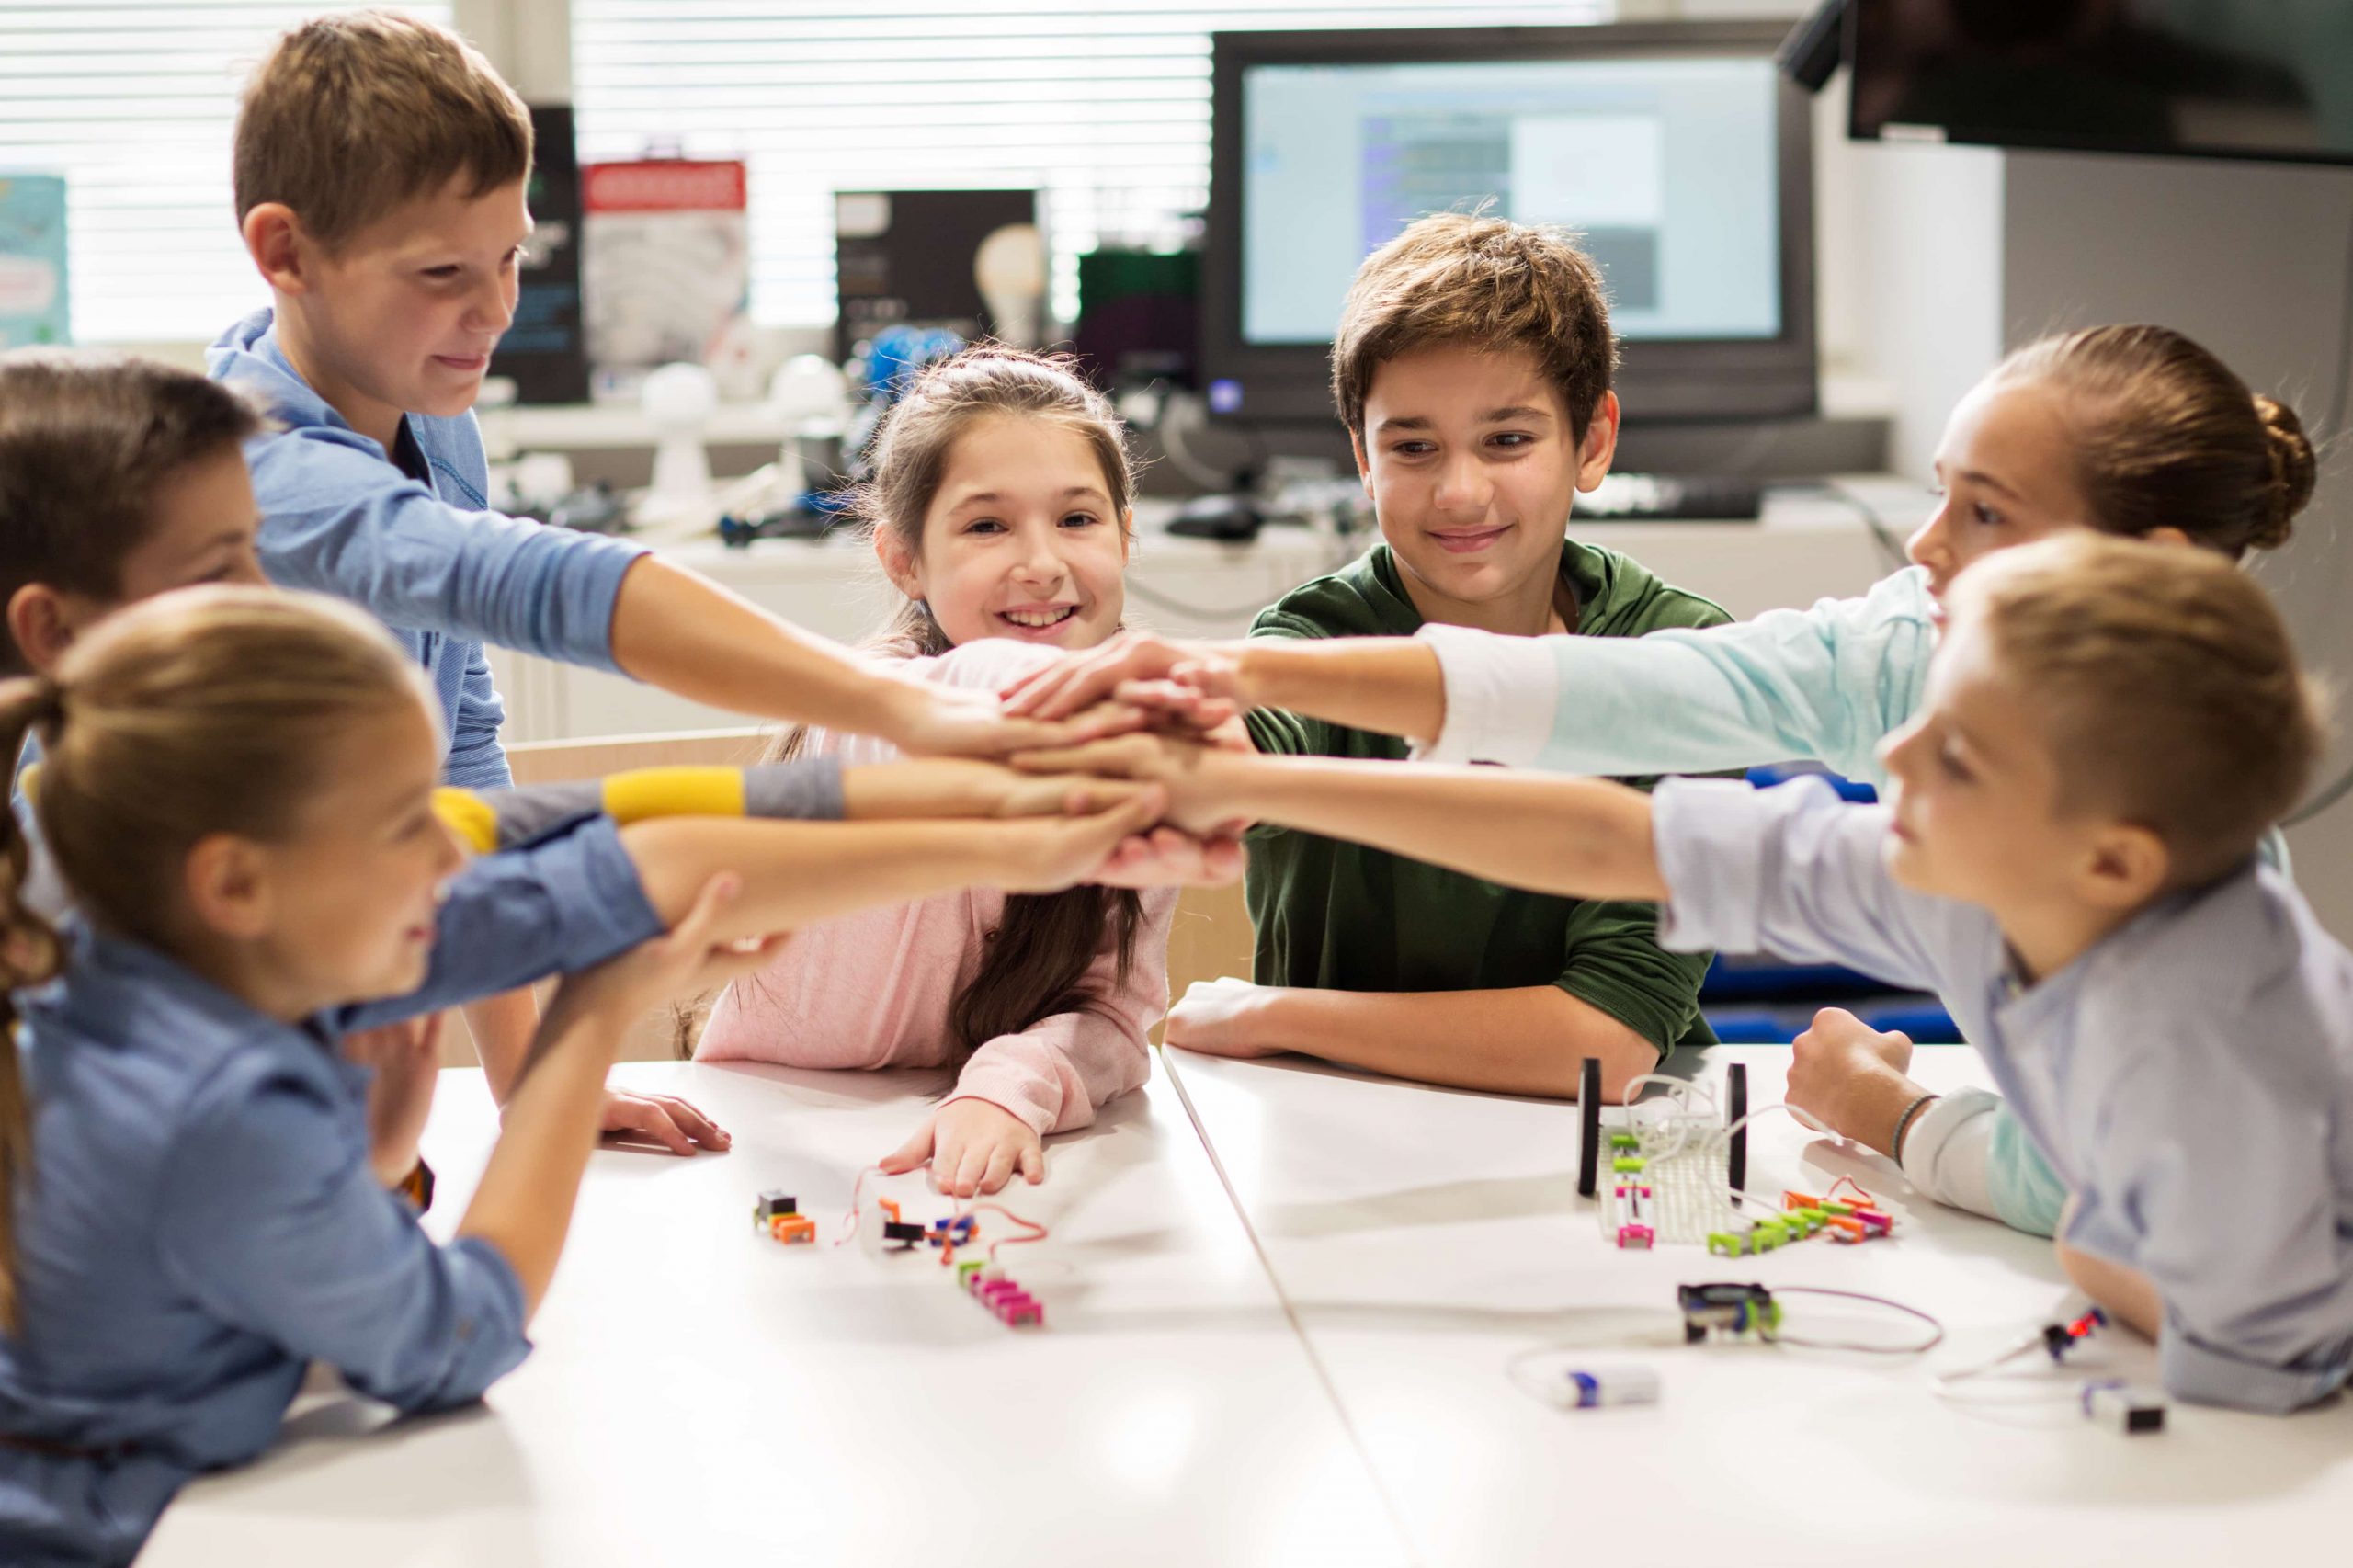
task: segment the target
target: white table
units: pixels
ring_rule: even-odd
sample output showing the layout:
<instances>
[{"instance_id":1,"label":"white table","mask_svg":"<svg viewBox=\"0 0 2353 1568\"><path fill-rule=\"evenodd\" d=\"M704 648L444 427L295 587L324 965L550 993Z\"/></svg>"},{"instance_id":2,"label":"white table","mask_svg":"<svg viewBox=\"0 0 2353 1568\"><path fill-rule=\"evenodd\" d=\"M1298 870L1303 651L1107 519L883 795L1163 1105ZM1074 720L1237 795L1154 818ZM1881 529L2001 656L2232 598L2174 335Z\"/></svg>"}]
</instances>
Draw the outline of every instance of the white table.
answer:
<instances>
[{"instance_id":1,"label":"white table","mask_svg":"<svg viewBox=\"0 0 2353 1568\"><path fill-rule=\"evenodd\" d=\"M1893 567L1885 548L1867 528L1856 506L1822 494L1792 492L1769 494L1761 521L1572 522L1574 537L1627 553L1669 583L1715 599L1736 618L1862 592ZM1350 560L1372 540L1338 541L1298 528L1268 527L1250 544L1228 544L1166 534L1168 506L1154 502L1140 506L1139 539L1129 572L1131 622L1188 637L1239 637L1258 611L1298 585ZM859 642L885 619L892 598L865 542L847 537L818 540L762 540L739 550L700 538L652 541L667 560L700 572L790 622L845 642ZM618 676L494 648L489 657L508 712L504 733L508 741L546 741L703 729L741 722L740 717ZM1893 537L1908 532L1929 505L1917 485L1882 477L1850 480L1846 489L1881 516Z\"/></svg>"},{"instance_id":2,"label":"white table","mask_svg":"<svg viewBox=\"0 0 2353 1568\"><path fill-rule=\"evenodd\" d=\"M534 1326L536 1353L478 1409L368 1435L385 1416L347 1395L298 1414L292 1438L250 1470L197 1483L167 1512L142 1564L461 1565L737 1564L1392 1564L1406 1561L1395 1525L1283 1312L1192 1127L1164 1078L1110 1109L1097 1131L1050 1145L1051 1179L1009 1199L1053 1234L1000 1260L1047 1304L1045 1329L1009 1330L953 1288L934 1254L884 1255L870 1208L858 1243L831 1247L855 1173L904 1139L944 1078L637 1063L618 1071L626 1084L688 1095L734 1133L733 1153L688 1160L608 1150L594 1156L557 1281ZM463 1208L491 1140L490 1103L474 1072L446 1073L426 1146L442 1181L430 1227L445 1234ZM753 1196L775 1186L794 1191L822 1227L816 1247L781 1247L750 1227ZM948 1212L916 1176L883 1184L916 1218Z\"/></svg>"},{"instance_id":3,"label":"white table","mask_svg":"<svg viewBox=\"0 0 2353 1568\"><path fill-rule=\"evenodd\" d=\"M1750 1190L1820 1189L1849 1173L1898 1215L1896 1238L1849 1248L1814 1238L1760 1258L1715 1259L1692 1247L1620 1253L1575 1195L1575 1108L1410 1086L1287 1060L1242 1063L1165 1052L1288 1301L1391 1495L1398 1500L1416 1556L1433 1564L1601 1563L1985 1564L1989 1562L2171 1563L2333 1560L2353 1511L2353 1403L2282 1420L2176 1406L2165 1436L2130 1439L2086 1424L2065 1397L2087 1374L2153 1377L2153 1352L2114 1330L2055 1376L2029 1361L2020 1376L1960 1385L1971 1404L1937 1398L1930 1372L1976 1362L2047 1319L2066 1292L2047 1244L1915 1199L1892 1165L1811 1135L1779 1114L1752 1124ZM1928 1309L1945 1322L1948 1342L1925 1358L1865 1357L1740 1345L1684 1347L1673 1312L1676 1284L1715 1279L1823 1285L1877 1293ZM1646 1363L1664 1381L1656 1407L1563 1412L1540 1403L1506 1377L1515 1354L1565 1342L1582 1348L1528 1367ZM1902 1321L1792 1295L1787 1332L1909 1330ZM1779 1101L1786 1051L1717 1047L1697 1071L1713 1078L1731 1059L1750 1062L1752 1106ZM1921 1050L1915 1074L1937 1088L1980 1079L1983 1068L1965 1047Z\"/></svg>"}]
</instances>

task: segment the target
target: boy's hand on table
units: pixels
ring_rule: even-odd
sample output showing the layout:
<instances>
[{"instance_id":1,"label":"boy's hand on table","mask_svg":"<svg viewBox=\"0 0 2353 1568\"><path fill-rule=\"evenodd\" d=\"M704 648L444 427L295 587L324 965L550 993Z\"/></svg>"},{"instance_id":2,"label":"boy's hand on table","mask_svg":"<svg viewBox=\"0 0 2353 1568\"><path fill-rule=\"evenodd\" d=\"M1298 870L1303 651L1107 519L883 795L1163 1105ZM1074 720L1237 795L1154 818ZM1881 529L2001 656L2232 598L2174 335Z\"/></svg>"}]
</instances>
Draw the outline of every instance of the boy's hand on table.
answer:
<instances>
[{"instance_id":1,"label":"boy's hand on table","mask_svg":"<svg viewBox=\"0 0 2353 1568\"><path fill-rule=\"evenodd\" d=\"M914 1136L879 1163L885 1175L902 1174L930 1163L933 1186L943 1194L961 1198L992 1194L1003 1188L1017 1170L1032 1185L1043 1181L1044 1168L1041 1139L1028 1124L990 1101L969 1097L951 1100L926 1120Z\"/></svg>"},{"instance_id":2,"label":"boy's hand on table","mask_svg":"<svg viewBox=\"0 0 2353 1568\"><path fill-rule=\"evenodd\" d=\"M1265 1044L1256 1029L1264 1008L1279 989L1233 978L1195 982L1167 1013L1163 1037L1166 1045L1201 1053L1237 1059L1252 1059L1284 1054L1284 1048Z\"/></svg>"},{"instance_id":3,"label":"boy's hand on table","mask_svg":"<svg viewBox=\"0 0 2353 1568\"><path fill-rule=\"evenodd\" d=\"M1812 1026L1794 1039L1785 1096L1789 1103L1812 1114L1841 1135L1882 1150L1904 1108L1920 1092L1906 1076L1914 1044L1904 1033L1874 1031L1850 1012L1829 1007L1817 1012Z\"/></svg>"}]
</instances>

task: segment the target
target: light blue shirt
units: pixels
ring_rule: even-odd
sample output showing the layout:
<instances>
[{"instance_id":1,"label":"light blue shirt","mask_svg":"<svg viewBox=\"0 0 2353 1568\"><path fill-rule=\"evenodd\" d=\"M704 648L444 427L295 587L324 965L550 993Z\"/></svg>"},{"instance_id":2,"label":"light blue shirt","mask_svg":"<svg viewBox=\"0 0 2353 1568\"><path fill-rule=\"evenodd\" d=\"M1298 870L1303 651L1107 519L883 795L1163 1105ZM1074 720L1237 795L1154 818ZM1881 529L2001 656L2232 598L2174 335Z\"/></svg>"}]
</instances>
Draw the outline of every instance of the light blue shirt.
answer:
<instances>
[{"instance_id":1,"label":"light blue shirt","mask_svg":"<svg viewBox=\"0 0 2353 1568\"><path fill-rule=\"evenodd\" d=\"M1924 699L1936 631L1926 572L1915 566L1881 581L1861 599L1824 599L1806 610L1773 610L1746 621L1697 631L1665 630L1636 639L1495 637L1461 628L1426 627L1420 634L1438 653L1446 687L1445 730L1424 753L1435 760L1490 762L1602 777L1714 772L1796 759L1818 760L1841 775L1879 785L1887 780L1876 753L1884 737L1909 722Z\"/></svg>"},{"instance_id":2,"label":"light blue shirt","mask_svg":"<svg viewBox=\"0 0 2353 1568\"><path fill-rule=\"evenodd\" d=\"M2257 861L2207 887L2162 898L2056 973L2023 989L2013 983L2004 937L1985 910L1904 890L1884 868L1885 807L1845 805L1818 779L1761 791L1717 780L1669 780L1655 793L1654 842L1671 897L1661 929L1665 946L1773 952L1794 960L1841 962L1897 984L1935 989L1984 1058L2019 1121L2076 1200L2067 1243L2145 1273L2165 1303L2159 1357L2167 1390L2183 1399L2284 1413L2336 1390L2353 1366L2353 956L2328 936L2288 881Z\"/></svg>"},{"instance_id":3,"label":"light blue shirt","mask_svg":"<svg viewBox=\"0 0 2353 1568\"><path fill-rule=\"evenodd\" d=\"M72 960L62 979L20 994L22 1061L33 1115L33 1162L15 1187L21 1332L0 1337L0 1434L85 1453L40 1453L0 1443L0 1562L128 1562L176 1488L195 1473L251 1460L271 1442L311 1359L333 1363L358 1390L409 1411L467 1403L527 1355L521 1288L504 1256L477 1238L437 1247L370 1170L366 1073L340 1058L341 1035L598 962L663 930L609 819L578 822L534 845L475 860L452 880L439 915L428 980L416 994L289 1025L268 1018L146 946L72 927Z\"/></svg>"},{"instance_id":4,"label":"light blue shirt","mask_svg":"<svg viewBox=\"0 0 2353 1568\"><path fill-rule=\"evenodd\" d=\"M506 517L487 508L488 468L475 417L404 416L431 481L412 479L375 440L359 435L301 379L279 347L267 308L234 324L207 350L210 376L258 392L285 428L256 437L245 449L261 513L260 558L267 574L280 585L326 592L359 604L384 620L427 670L445 714L448 783L469 788L498 787L512 781L497 733L505 714L482 651L484 642L611 672L611 620L622 576L644 551L641 546Z\"/></svg>"}]
</instances>

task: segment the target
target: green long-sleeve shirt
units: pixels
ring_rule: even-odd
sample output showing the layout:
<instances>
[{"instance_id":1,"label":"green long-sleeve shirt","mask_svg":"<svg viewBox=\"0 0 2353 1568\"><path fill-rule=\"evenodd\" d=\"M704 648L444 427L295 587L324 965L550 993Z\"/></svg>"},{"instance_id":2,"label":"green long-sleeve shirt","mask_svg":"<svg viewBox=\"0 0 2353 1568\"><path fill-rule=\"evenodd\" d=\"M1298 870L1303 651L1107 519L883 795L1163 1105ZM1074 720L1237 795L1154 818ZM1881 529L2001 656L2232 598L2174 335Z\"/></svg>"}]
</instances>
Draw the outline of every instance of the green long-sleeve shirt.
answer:
<instances>
[{"instance_id":1,"label":"green long-sleeve shirt","mask_svg":"<svg viewBox=\"0 0 2353 1568\"><path fill-rule=\"evenodd\" d=\"M1709 957L1665 952L1656 945L1656 906L1631 901L1578 901L1518 891L1388 853L1293 830L1263 828L1252 833L1245 891L1256 934L1255 979L1263 984L1375 992L1498 990L1550 983L1613 1017L1665 1051L1713 1040L1698 1010L1697 991ZM1381 544L1336 574L1303 584L1257 617L1250 635L1307 639L1370 635L1412 636L1423 624L1388 547ZM1578 635L1631 637L1662 629L1710 627L1730 619L1716 604L1672 587L1622 554L1571 540L1563 554L1562 575L1578 605ZM1247 716L1250 736L1261 753L1397 761L1408 755L1404 741L1264 709Z\"/></svg>"}]
</instances>

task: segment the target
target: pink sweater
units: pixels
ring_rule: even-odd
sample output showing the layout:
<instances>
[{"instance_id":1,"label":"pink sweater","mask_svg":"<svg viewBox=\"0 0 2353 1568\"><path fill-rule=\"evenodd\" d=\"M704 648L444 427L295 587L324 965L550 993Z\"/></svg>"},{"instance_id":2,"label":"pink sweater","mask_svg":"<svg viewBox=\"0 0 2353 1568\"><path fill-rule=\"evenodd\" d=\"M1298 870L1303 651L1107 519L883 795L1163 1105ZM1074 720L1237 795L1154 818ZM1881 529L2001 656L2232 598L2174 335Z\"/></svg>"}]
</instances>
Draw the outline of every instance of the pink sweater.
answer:
<instances>
[{"instance_id":1,"label":"pink sweater","mask_svg":"<svg viewBox=\"0 0 2353 1568\"><path fill-rule=\"evenodd\" d=\"M950 1003L980 970L984 937L1002 916L1003 893L974 889L858 914L794 933L768 969L723 991L698 1043L697 1061L753 1060L803 1067L850 1068L944 1064L955 1055L948 1023ZM1146 890L1128 982L1116 984L1116 955L1106 941L1087 978L1099 1001L1091 1008L1047 1017L1027 1029L983 1042L964 1065L952 1098L977 1097L996 1104L1043 1134L1084 1127L1108 1100L1140 1086L1149 1075L1148 1033L1167 1006L1166 950L1176 891ZM942 657L913 661L910 672L948 685L995 690L1054 656L1051 649L996 639L961 646ZM885 742L812 731L808 755L836 754L851 766L886 761L897 755Z\"/></svg>"}]
</instances>

